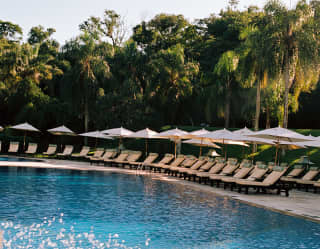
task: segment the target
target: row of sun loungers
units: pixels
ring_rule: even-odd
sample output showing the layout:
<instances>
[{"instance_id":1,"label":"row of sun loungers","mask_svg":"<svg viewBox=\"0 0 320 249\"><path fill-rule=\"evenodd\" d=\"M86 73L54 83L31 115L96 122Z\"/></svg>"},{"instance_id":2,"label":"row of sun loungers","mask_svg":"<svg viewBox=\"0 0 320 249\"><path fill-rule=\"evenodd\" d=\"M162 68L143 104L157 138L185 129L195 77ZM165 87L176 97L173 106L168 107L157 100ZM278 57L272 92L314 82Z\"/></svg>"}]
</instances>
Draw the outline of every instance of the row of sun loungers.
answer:
<instances>
[{"instance_id":1,"label":"row of sun loungers","mask_svg":"<svg viewBox=\"0 0 320 249\"><path fill-rule=\"evenodd\" d=\"M90 147L84 145L79 153L72 154L74 147L71 145L66 145L62 153L56 153L57 149L57 145L49 144L47 151L42 154L47 155L55 155L59 157L71 157L77 159L89 160L91 164L102 164L106 166L125 167L132 169L138 169L149 170L162 173L192 181L196 181L203 184L209 184L220 188L221 184L224 188L236 189L240 192L244 191L248 193L250 189L254 189L258 192L265 192L268 190L276 190L278 194L285 193L288 197L290 189L295 188L308 190L313 188L315 192L320 189L320 180L316 180L320 173L319 168L311 167L306 173L306 168L302 165L296 165L290 169L287 164L283 163L278 166L271 162L267 164L258 161L253 165L251 161L245 159L241 163L235 158L229 158L227 161L219 157L214 159L206 157L201 157L178 155L175 159L172 154L165 154L162 159L155 163L159 156L157 153L151 153L146 157L144 161L139 161L142 155L141 151L134 151L124 150L119 153L114 149L97 148L93 154L89 155ZM11 142L9 148L8 152L13 153L17 153L19 148L19 142ZM29 143L26 154L34 154L37 150L37 144Z\"/></svg>"}]
</instances>

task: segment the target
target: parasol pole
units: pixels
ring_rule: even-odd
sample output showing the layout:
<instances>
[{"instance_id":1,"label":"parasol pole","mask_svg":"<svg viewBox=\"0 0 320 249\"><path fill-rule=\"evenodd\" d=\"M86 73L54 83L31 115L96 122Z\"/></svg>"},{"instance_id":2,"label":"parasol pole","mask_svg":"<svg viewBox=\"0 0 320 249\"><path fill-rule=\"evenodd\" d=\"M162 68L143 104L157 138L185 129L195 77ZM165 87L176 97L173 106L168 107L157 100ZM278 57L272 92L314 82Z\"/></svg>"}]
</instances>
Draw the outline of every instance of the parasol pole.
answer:
<instances>
[{"instance_id":1,"label":"parasol pole","mask_svg":"<svg viewBox=\"0 0 320 249\"><path fill-rule=\"evenodd\" d=\"M199 152L199 157L201 157L202 153L202 147L203 139L201 139L200 151Z\"/></svg>"},{"instance_id":2,"label":"parasol pole","mask_svg":"<svg viewBox=\"0 0 320 249\"><path fill-rule=\"evenodd\" d=\"M226 144L225 153L225 160L227 160L227 146Z\"/></svg>"},{"instance_id":3,"label":"parasol pole","mask_svg":"<svg viewBox=\"0 0 320 249\"><path fill-rule=\"evenodd\" d=\"M23 146L23 150L25 150L26 144L26 130L24 133L24 139Z\"/></svg>"},{"instance_id":4,"label":"parasol pole","mask_svg":"<svg viewBox=\"0 0 320 249\"><path fill-rule=\"evenodd\" d=\"M176 139L174 143L175 143L175 159L176 157L176 149L177 145L176 147L177 143L176 145Z\"/></svg>"},{"instance_id":5,"label":"parasol pole","mask_svg":"<svg viewBox=\"0 0 320 249\"><path fill-rule=\"evenodd\" d=\"M275 162L275 166L277 163L278 151L278 147L280 140L279 142L280 138L279 137L276 145L276 149Z\"/></svg>"},{"instance_id":6,"label":"parasol pole","mask_svg":"<svg viewBox=\"0 0 320 249\"><path fill-rule=\"evenodd\" d=\"M146 138L145 140L145 153L146 157L148 153L148 142Z\"/></svg>"}]
</instances>

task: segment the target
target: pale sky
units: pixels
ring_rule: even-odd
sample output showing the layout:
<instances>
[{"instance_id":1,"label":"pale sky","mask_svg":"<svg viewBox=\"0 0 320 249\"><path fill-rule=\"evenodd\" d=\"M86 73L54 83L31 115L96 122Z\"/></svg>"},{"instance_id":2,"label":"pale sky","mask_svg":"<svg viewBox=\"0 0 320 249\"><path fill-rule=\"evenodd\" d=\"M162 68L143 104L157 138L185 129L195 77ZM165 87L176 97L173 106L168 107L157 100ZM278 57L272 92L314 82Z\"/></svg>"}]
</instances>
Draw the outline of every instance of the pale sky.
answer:
<instances>
[{"instance_id":1,"label":"pale sky","mask_svg":"<svg viewBox=\"0 0 320 249\"><path fill-rule=\"evenodd\" d=\"M79 24L86 20L91 16L102 16L105 9L115 10L119 14L124 17L130 29L144 20L149 20L159 13L178 14L182 14L190 21L196 19L208 17L211 13L218 14L221 9L225 9L228 3L228 0L141 0L8 0L6 1L2 0L0 11L0 19L18 24L23 28L25 38L31 27L41 25L46 28L51 27L56 29L56 33L52 36L62 44L67 40L79 34ZM265 4L266 0L240 0L239 9L253 5L261 7ZM285 0L285 2L290 2L290 0Z\"/></svg>"}]
</instances>

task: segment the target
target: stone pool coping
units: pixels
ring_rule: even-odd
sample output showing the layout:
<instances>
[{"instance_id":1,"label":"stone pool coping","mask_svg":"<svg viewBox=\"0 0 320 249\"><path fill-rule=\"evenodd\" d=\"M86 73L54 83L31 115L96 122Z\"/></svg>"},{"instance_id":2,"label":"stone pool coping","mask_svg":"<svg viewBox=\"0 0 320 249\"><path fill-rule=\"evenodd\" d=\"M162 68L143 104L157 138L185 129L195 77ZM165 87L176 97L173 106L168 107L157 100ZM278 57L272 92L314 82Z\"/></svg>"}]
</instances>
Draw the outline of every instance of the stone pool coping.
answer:
<instances>
[{"instance_id":1,"label":"stone pool coping","mask_svg":"<svg viewBox=\"0 0 320 249\"><path fill-rule=\"evenodd\" d=\"M290 197L281 196L274 194L259 194L251 193L248 195L232 191L201 184L166 175L159 173L154 173L147 171L123 169L121 168L107 167L92 165L87 162L65 160L45 159L41 162L29 162L25 161L21 162L5 161L0 161L0 167L22 167L39 168L62 169L88 171L97 171L121 173L139 175L144 175L153 179L156 180L166 181L173 184L181 184L199 190L222 196L227 198L231 198L247 204L261 208L265 208L277 212L310 220L315 222L320 223L320 198L319 194L294 190L290 190Z\"/></svg>"}]
</instances>

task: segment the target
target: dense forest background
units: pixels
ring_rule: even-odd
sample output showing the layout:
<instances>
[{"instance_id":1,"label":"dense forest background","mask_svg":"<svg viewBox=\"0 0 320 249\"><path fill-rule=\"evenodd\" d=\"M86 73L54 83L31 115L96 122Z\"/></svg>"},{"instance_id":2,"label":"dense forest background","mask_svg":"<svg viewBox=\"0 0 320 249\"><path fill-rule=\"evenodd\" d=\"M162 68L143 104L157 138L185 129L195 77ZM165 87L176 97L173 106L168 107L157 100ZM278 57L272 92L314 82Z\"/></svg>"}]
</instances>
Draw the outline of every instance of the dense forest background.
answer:
<instances>
[{"instance_id":1,"label":"dense forest background","mask_svg":"<svg viewBox=\"0 0 320 249\"><path fill-rule=\"evenodd\" d=\"M265 128L279 125L291 128L320 128L319 104L320 88L319 84L320 12L320 1L299 1L294 9L288 9L281 2L273 0L267 2L263 9L251 6L244 10L238 10L236 0L231 0L228 7L219 14L198 20L189 21L183 15L159 14L148 21L144 21L134 27L132 31L126 29L125 20L113 10L105 10L101 17L90 17L78 26L82 34L61 45L51 37L56 30L39 25L31 29L24 41L21 27L6 20L0 20L0 125L5 126L27 121L41 129L47 129L63 124L77 132L123 126L134 130L147 127L159 130L164 125L212 126Z\"/></svg>"}]
</instances>

